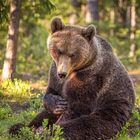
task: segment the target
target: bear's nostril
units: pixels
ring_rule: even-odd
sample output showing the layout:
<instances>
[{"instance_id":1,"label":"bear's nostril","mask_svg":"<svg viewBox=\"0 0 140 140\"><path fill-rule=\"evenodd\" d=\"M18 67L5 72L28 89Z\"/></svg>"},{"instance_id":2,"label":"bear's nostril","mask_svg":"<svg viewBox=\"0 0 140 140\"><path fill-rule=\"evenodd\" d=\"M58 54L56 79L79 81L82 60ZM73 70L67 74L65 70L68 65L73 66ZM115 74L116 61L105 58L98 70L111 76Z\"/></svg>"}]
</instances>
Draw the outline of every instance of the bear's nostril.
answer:
<instances>
[{"instance_id":1,"label":"bear's nostril","mask_svg":"<svg viewBox=\"0 0 140 140\"><path fill-rule=\"evenodd\" d=\"M60 73L57 75L61 78L65 78L67 74L65 73Z\"/></svg>"}]
</instances>

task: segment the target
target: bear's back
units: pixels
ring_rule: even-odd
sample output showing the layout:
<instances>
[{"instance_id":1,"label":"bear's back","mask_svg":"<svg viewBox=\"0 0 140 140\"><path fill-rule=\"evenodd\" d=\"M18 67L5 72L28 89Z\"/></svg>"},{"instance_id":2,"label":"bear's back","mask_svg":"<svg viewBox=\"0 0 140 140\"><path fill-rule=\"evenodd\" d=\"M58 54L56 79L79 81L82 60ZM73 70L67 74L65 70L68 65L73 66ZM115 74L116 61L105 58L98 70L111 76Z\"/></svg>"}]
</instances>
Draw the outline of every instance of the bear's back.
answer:
<instances>
[{"instance_id":1,"label":"bear's back","mask_svg":"<svg viewBox=\"0 0 140 140\"><path fill-rule=\"evenodd\" d=\"M96 35L95 38L96 41L97 39L97 45L99 42L99 45L103 48L101 49L105 49L107 51L111 51L112 53L112 48L110 43L105 39L102 37L98 35Z\"/></svg>"}]
</instances>

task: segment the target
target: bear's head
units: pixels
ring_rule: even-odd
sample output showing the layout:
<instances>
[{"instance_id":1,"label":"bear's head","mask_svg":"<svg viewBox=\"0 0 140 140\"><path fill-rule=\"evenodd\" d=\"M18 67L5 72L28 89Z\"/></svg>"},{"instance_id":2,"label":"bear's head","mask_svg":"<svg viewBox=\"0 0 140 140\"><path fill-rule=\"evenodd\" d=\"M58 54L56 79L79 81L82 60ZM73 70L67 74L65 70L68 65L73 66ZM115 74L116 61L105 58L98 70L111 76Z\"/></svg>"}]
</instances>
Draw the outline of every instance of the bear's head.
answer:
<instances>
[{"instance_id":1,"label":"bear's head","mask_svg":"<svg viewBox=\"0 0 140 140\"><path fill-rule=\"evenodd\" d=\"M51 56L54 61L55 61L57 69L57 73L60 78L64 78L67 77L72 73L82 69L85 68L90 65L91 61L93 61L95 56L93 53L96 53L96 48L93 52L93 39L95 35L96 31L94 26L92 25L87 26L89 27L73 26L67 26L62 23L61 19L57 18L56 18L52 20L51 26L51 30L52 32L48 39L48 48Z\"/></svg>"}]
</instances>

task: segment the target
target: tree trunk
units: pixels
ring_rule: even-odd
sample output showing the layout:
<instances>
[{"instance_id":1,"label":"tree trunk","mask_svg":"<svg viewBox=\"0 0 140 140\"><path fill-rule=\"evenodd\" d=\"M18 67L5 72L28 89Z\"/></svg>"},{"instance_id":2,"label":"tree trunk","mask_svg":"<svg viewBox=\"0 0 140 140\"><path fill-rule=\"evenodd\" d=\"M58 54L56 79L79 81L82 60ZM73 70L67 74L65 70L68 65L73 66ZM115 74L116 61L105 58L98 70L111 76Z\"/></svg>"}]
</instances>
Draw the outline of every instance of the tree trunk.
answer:
<instances>
[{"instance_id":1,"label":"tree trunk","mask_svg":"<svg viewBox=\"0 0 140 140\"><path fill-rule=\"evenodd\" d=\"M81 9L80 8L82 3L78 0L71 0L71 5L72 3L73 7Z\"/></svg>"},{"instance_id":2,"label":"tree trunk","mask_svg":"<svg viewBox=\"0 0 140 140\"><path fill-rule=\"evenodd\" d=\"M126 23L127 27L130 27L131 14L131 6L128 6L127 9L127 14Z\"/></svg>"},{"instance_id":3,"label":"tree trunk","mask_svg":"<svg viewBox=\"0 0 140 140\"><path fill-rule=\"evenodd\" d=\"M8 36L6 50L4 63L3 67L2 76L2 80L9 79L13 79L16 71L16 56L17 48L18 36L19 24L20 16L21 0L11 0L10 3L10 16L9 23Z\"/></svg>"},{"instance_id":4,"label":"tree trunk","mask_svg":"<svg viewBox=\"0 0 140 140\"><path fill-rule=\"evenodd\" d=\"M71 25L75 25L77 20L77 16L76 13L71 13L69 19L69 24Z\"/></svg>"},{"instance_id":5,"label":"tree trunk","mask_svg":"<svg viewBox=\"0 0 140 140\"><path fill-rule=\"evenodd\" d=\"M115 6L117 11L116 11L118 15L117 19L117 23L124 27L126 27L127 17L127 13L128 1L126 0L114 0Z\"/></svg>"},{"instance_id":6,"label":"tree trunk","mask_svg":"<svg viewBox=\"0 0 140 140\"><path fill-rule=\"evenodd\" d=\"M136 5L135 0L132 0L131 11L131 19L130 24L131 22L130 35L130 49L129 56L130 58L134 58L135 55L136 45L134 41L135 41L135 33L136 19L136 10L135 3Z\"/></svg>"},{"instance_id":7,"label":"tree trunk","mask_svg":"<svg viewBox=\"0 0 140 140\"><path fill-rule=\"evenodd\" d=\"M87 11L86 19L86 23L90 23L96 21L100 20L99 19L98 6L98 0L88 0Z\"/></svg>"},{"instance_id":8,"label":"tree trunk","mask_svg":"<svg viewBox=\"0 0 140 140\"><path fill-rule=\"evenodd\" d=\"M113 6L110 10L110 23L111 21L110 34L112 36L114 36L114 31L115 17L115 13L114 8Z\"/></svg>"},{"instance_id":9,"label":"tree trunk","mask_svg":"<svg viewBox=\"0 0 140 140\"><path fill-rule=\"evenodd\" d=\"M80 13L81 19L85 19L86 17L87 9L87 5L86 4L82 4L81 7L80 12L81 10L81 15ZM84 21L85 23L85 20Z\"/></svg>"}]
</instances>

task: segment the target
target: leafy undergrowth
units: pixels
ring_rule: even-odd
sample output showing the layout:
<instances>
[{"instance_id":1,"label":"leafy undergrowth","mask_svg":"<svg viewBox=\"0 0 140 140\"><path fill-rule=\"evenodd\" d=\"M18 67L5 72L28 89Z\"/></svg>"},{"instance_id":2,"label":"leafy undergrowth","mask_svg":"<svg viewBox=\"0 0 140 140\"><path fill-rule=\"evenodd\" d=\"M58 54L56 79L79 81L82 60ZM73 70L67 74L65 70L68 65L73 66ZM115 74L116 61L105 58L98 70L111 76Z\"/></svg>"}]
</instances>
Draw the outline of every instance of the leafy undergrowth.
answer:
<instances>
[{"instance_id":1,"label":"leafy undergrowth","mask_svg":"<svg viewBox=\"0 0 140 140\"><path fill-rule=\"evenodd\" d=\"M61 138L62 131L60 127L55 125L53 127L53 134L50 133L50 128L46 127L49 121L45 120L44 121L43 126L40 131L38 131L35 133L28 128L26 127L22 128L20 134L17 136L12 137L12 136L8 134L8 131L11 125L18 123L28 124L36 115L42 108L42 101L43 91L41 90L37 90L36 91L37 87L35 88L30 83L15 79L12 83L10 80L4 81L6 82L1 83L0 90L0 140L45 140L47 135L49 140L63 140L62 136ZM133 112L132 116L130 119L122 129L121 131L114 140L140 140L140 109L137 108L140 108L140 84L136 84L135 87L137 95L136 104L136 108Z\"/></svg>"},{"instance_id":2,"label":"leafy undergrowth","mask_svg":"<svg viewBox=\"0 0 140 140\"><path fill-rule=\"evenodd\" d=\"M60 126L54 125L50 133L50 129L48 125L48 121L44 119L43 126L40 131L38 131L35 133L30 129L27 127L23 127L20 132L18 136L14 136L14 137L8 134L9 128L13 125L18 123L27 124L31 121L42 108L42 99L43 93L41 90L37 90L31 87L29 83L30 82L26 82L19 80L15 79L12 83L10 80L7 80L2 83L1 82L0 91L0 140L45 140L47 135L49 140L63 140L62 136L61 138L62 132Z\"/></svg>"}]
</instances>

